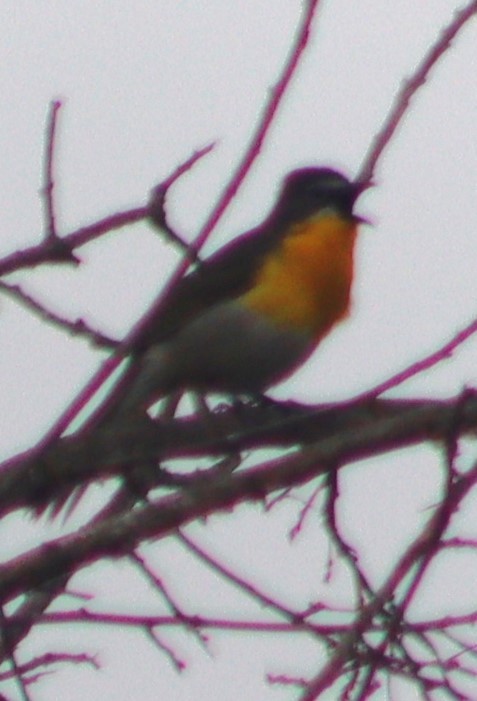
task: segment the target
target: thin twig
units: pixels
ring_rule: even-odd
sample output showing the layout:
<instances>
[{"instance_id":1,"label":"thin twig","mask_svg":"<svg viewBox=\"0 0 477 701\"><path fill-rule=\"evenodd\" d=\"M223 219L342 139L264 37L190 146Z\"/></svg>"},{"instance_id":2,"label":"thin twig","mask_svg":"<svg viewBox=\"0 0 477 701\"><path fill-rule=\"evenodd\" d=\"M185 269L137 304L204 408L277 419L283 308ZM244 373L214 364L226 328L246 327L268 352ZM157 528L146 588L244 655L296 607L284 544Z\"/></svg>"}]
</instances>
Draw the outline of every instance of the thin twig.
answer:
<instances>
[{"instance_id":1,"label":"thin twig","mask_svg":"<svg viewBox=\"0 0 477 701\"><path fill-rule=\"evenodd\" d=\"M295 540L303 529L307 517L314 506L319 493L323 490L323 486L320 481L317 487L313 490L312 494L308 497L300 510L297 520L289 532L289 537L290 541Z\"/></svg>"},{"instance_id":2,"label":"thin twig","mask_svg":"<svg viewBox=\"0 0 477 701\"><path fill-rule=\"evenodd\" d=\"M387 118L378 134L374 137L360 170L357 180L368 182L372 180L377 163L386 147L390 144L392 138L409 107L411 100L420 87L425 84L431 70L449 48L452 41L477 10L477 1L473 0L469 4L458 11L425 55L418 68L410 78L404 82L397 94Z\"/></svg>"},{"instance_id":3,"label":"thin twig","mask_svg":"<svg viewBox=\"0 0 477 701\"><path fill-rule=\"evenodd\" d=\"M461 345L469 338L477 332L477 319L475 319L455 335L451 340L436 351L413 363L403 370L395 374L388 379L372 388L356 396L353 401L361 401L369 399L373 399L403 383L421 373L426 371L435 365L450 358L457 347Z\"/></svg>"},{"instance_id":4,"label":"thin twig","mask_svg":"<svg viewBox=\"0 0 477 701\"><path fill-rule=\"evenodd\" d=\"M29 674L40 667L46 667L60 663L81 664L87 664L99 670L100 666L97 661L93 656L85 654L73 654L61 652L62 653L54 653L50 652L44 654L18 666L19 671L24 675ZM4 681L12 677L13 673L10 671L0 673L0 680ZM33 677L29 676L28 683L31 683Z\"/></svg>"},{"instance_id":5,"label":"thin twig","mask_svg":"<svg viewBox=\"0 0 477 701\"><path fill-rule=\"evenodd\" d=\"M144 220L148 215L148 208L143 206L117 213L80 228L61 238L51 241L45 241L40 244L21 249L0 259L0 277L19 270L34 268L40 265L60 263L71 263L71 251L87 244L115 230Z\"/></svg>"},{"instance_id":6,"label":"thin twig","mask_svg":"<svg viewBox=\"0 0 477 701\"><path fill-rule=\"evenodd\" d=\"M219 198L218 202L194 242L195 250L200 251L231 202L259 154L282 101L293 78L309 41L313 19L320 0L306 0L306 6L299 26L297 30L294 43L277 82L270 92L270 97L258 121L258 125L242 158ZM183 272L178 272L181 277Z\"/></svg>"},{"instance_id":7,"label":"thin twig","mask_svg":"<svg viewBox=\"0 0 477 701\"><path fill-rule=\"evenodd\" d=\"M145 632L148 637L159 650L166 655L166 656L175 668L178 673L182 672L187 666L185 662L178 656L170 646L165 644L161 639L158 633L152 628L144 628Z\"/></svg>"},{"instance_id":8,"label":"thin twig","mask_svg":"<svg viewBox=\"0 0 477 701\"><path fill-rule=\"evenodd\" d=\"M74 336L79 336L85 338L97 347L112 349L116 348L119 344L119 342L91 328L81 319L75 321L71 321L46 308L44 305L28 294L18 285L10 285L0 280L0 291L6 294L14 300L33 313L43 321L60 329Z\"/></svg>"},{"instance_id":9,"label":"thin twig","mask_svg":"<svg viewBox=\"0 0 477 701\"><path fill-rule=\"evenodd\" d=\"M195 249L194 245L188 243L176 232L172 229L167 220L165 205L166 199L169 189L179 177L192 168L192 167L198 160L212 151L215 146L215 142L212 143L194 153L190 159L177 167L169 177L153 188L149 203L149 216L152 222L174 243L180 248L190 263L196 263L200 261L198 253Z\"/></svg>"},{"instance_id":10,"label":"thin twig","mask_svg":"<svg viewBox=\"0 0 477 701\"><path fill-rule=\"evenodd\" d=\"M196 636L202 647L207 648L207 641L205 637L197 627L189 624L191 617L184 613L175 601L173 596L168 590L162 579L154 572L144 558L136 551L131 554L130 559L140 570L150 583L162 596L168 606L177 619L184 621L184 625Z\"/></svg>"},{"instance_id":11,"label":"thin twig","mask_svg":"<svg viewBox=\"0 0 477 701\"><path fill-rule=\"evenodd\" d=\"M50 109L47 122L47 131L45 155L44 180L44 186L41 190L45 197L45 240L50 242L57 239L57 235L54 204L54 156L56 141L56 130L58 113L62 105L61 100L55 100L50 103Z\"/></svg>"},{"instance_id":12,"label":"thin twig","mask_svg":"<svg viewBox=\"0 0 477 701\"><path fill-rule=\"evenodd\" d=\"M356 554L352 547L346 543L339 531L336 515L336 507L339 494L338 471L331 468L327 475L328 492L324 512L328 534L330 539L338 550L344 560L347 562L356 583L356 592L357 598L362 604L364 599L363 593L370 597L373 593L370 584L358 563L358 559Z\"/></svg>"},{"instance_id":13,"label":"thin twig","mask_svg":"<svg viewBox=\"0 0 477 701\"><path fill-rule=\"evenodd\" d=\"M348 635L345 635L328 662L312 681L300 701L314 701L344 673L344 664L354 658L355 644L371 626L375 618L392 598L399 584L414 570L412 581L401 603L401 611L410 603L415 589L414 582L420 581L428 566L442 536L448 527L453 515L474 484L477 477L477 465L464 476L451 485L446 496L424 527L422 531L401 556L389 576L370 602L361 608L355 621L350 627Z\"/></svg>"},{"instance_id":14,"label":"thin twig","mask_svg":"<svg viewBox=\"0 0 477 701\"><path fill-rule=\"evenodd\" d=\"M205 564L220 575L226 581L234 585L243 593L247 594L261 605L271 609L290 622L304 628L317 635L321 636L321 630L316 626L306 620L309 613L304 613L290 609L243 578L208 553L181 530L177 530L177 537L184 546Z\"/></svg>"}]
</instances>

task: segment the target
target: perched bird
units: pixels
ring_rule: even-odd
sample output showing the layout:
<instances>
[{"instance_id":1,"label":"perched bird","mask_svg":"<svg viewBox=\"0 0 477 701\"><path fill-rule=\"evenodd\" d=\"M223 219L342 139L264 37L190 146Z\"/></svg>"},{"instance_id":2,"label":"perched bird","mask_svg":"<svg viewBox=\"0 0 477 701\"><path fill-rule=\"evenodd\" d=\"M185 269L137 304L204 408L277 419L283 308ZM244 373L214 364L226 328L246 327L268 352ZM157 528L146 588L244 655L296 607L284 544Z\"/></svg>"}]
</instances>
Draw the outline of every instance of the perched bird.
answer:
<instances>
[{"instance_id":1,"label":"perched bird","mask_svg":"<svg viewBox=\"0 0 477 701\"><path fill-rule=\"evenodd\" d=\"M201 263L178 283L164 299L156 316L133 350L134 371L118 394L112 415L126 416L145 410L160 398L176 390L193 389L203 392L214 391L236 394L257 395L288 376L307 359L319 343L348 312L353 275L353 256L358 224L366 220L354 213L355 201L370 183L353 182L337 171L329 168L308 167L293 171L285 179L275 205L263 224L233 240Z\"/></svg>"}]
</instances>

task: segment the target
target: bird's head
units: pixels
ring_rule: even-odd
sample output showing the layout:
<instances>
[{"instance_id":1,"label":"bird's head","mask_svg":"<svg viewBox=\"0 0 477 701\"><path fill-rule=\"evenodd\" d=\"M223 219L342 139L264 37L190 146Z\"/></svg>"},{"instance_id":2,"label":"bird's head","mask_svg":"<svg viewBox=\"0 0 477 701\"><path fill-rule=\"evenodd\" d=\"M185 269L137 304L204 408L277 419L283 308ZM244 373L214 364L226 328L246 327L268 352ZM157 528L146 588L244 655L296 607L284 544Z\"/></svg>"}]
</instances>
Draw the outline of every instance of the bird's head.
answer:
<instances>
[{"instance_id":1,"label":"bird's head","mask_svg":"<svg viewBox=\"0 0 477 701\"><path fill-rule=\"evenodd\" d=\"M308 167L295 170L288 174L284 180L281 193L276 208L288 217L294 218L297 214L300 218L309 216L322 211L329 211L356 221L367 221L354 214L353 210L356 200L363 191L369 188L373 184L357 181L351 181L341 173L331 168L319 167Z\"/></svg>"}]
</instances>

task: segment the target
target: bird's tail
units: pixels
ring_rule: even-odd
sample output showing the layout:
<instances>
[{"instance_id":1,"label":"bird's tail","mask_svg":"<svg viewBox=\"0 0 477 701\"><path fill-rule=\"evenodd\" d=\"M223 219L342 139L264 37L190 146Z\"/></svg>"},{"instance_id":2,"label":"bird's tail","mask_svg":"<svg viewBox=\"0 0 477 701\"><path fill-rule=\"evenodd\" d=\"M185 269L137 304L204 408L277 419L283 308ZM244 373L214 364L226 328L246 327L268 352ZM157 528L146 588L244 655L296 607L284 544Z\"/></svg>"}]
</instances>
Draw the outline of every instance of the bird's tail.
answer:
<instances>
[{"instance_id":1,"label":"bird's tail","mask_svg":"<svg viewBox=\"0 0 477 701\"><path fill-rule=\"evenodd\" d=\"M120 430L121 425L125 426L131 420L144 414L151 394L150 383L156 379L157 372L154 374L150 365L142 360L132 357L122 375L107 397L83 424L78 431L86 439L92 432ZM47 512L49 519L55 519L61 514L65 520L70 516L87 490L89 484L85 483L77 487L65 487L54 500L37 507L35 515L40 516Z\"/></svg>"}]
</instances>

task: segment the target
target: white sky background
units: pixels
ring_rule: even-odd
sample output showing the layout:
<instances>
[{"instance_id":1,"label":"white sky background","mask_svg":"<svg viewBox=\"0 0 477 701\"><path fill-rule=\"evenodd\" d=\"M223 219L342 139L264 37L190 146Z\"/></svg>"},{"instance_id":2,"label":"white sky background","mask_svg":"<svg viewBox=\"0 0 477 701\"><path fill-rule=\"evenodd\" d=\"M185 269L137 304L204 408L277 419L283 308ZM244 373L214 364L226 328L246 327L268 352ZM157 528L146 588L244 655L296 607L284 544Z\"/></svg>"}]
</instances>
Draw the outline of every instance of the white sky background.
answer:
<instances>
[{"instance_id":1,"label":"white sky background","mask_svg":"<svg viewBox=\"0 0 477 701\"><path fill-rule=\"evenodd\" d=\"M39 241L42 234L41 174L46 114L52 97L65 100L60 116L56 166L57 224L62 234L116 211L144 204L150 188L196 149L218 138L218 147L175 186L167 204L172 223L188 237L196 234L238 161L287 54L302 4L296 0L124 1L4 0L0 5L0 81L3 98L0 113L0 255ZM312 403L346 398L369 387L443 343L477 315L476 235L475 210L477 167L476 19L460 35L417 97L375 176L379 186L361 199L359 210L376 224L364 228L360 239L353 316L321 346L315 357L273 395ZM376 0L327 0L319 9L310 48L252 173L209 243L207 251L264 218L282 175L296 166L321 163L339 167L354 176L398 88L460 4L452 0L384 2ZM35 701L54 698L152 699L293 699L294 691L265 686L264 673L313 674L316 660L310 643L262 637L253 643L244 636L211 632L211 658L185 633L162 636L189 665L179 678L168 662L143 636L107 631L62 630L38 634L27 651L35 654L67 644L74 650L98 651L104 670L64 669L40 682L32 692ZM157 292L177 257L146 224L113 233L78 252L84 263L80 269L57 266L11 276L29 291L72 319L81 316L108 333L123 335ZM34 443L88 378L102 356L83 343L44 325L6 299L0 299L0 439L4 457ZM438 497L441 474L437 453L421 449L343 471L343 531L359 547L370 575L381 578ZM290 501L266 516L260 506L243 508L189 530L245 575L255 573L261 585L290 605L325 597L330 603L344 582L326 588L322 581L326 552L317 512L302 537L291 547L286 537L299 507ZM186 610L193 614L212 590L210 614L254 616L256 610L210 580L165 541L146 549ZM476 341L468 343L453 359L395 392L395 396L449 396L477 382ZM74 579L80 589L103 593L111 609L157 611L122 565L116 564ZM0 556L8 559L16 550L11 540L13 519L5 519ZM462 603L464 577L445 579L449 598ZM23 544L38 539L38 529L27 522L22 532L14 522ZM442 593L434 590L421 609L433 613ZM469 563L462 558L449 571Z\"/></svg>"}]
</instances>

